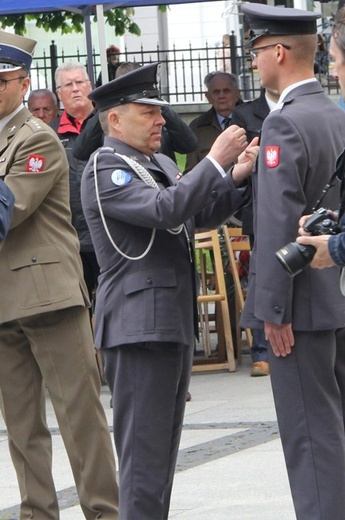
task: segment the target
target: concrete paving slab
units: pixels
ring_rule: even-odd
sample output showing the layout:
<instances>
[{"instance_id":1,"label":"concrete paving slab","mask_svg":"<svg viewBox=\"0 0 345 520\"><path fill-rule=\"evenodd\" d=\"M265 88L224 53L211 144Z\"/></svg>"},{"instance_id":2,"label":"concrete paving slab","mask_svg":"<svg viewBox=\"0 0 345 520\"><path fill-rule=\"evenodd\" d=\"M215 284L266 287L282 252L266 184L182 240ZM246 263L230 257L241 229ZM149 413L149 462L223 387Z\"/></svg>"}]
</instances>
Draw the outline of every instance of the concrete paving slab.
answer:
<instances>
[{"instance_id":1,"label":"concrete paving slab","mask_svg":"<svg viewBox=\"0 0 345 520\"><path fill-rule=\"evenodd\" d=\"M242 364L235 373L223 372L193 373L190 386L192 401L187 403L183 430L171 503L170 519L182 520L295 520L275 414L269 377L250 378L250 355L244 355ZM47 418L53 440L53 472L59 499L62 520L80 520L84 518L79 505L72 474L50 400L47 395ZM0 520L19 520L19 495L15 474L8 451L6 429L0 416ZM110 430L112 430L112 410L109 405L110 395L108 388L103 385L101 395Z\"/></svg>"}]
</instances>

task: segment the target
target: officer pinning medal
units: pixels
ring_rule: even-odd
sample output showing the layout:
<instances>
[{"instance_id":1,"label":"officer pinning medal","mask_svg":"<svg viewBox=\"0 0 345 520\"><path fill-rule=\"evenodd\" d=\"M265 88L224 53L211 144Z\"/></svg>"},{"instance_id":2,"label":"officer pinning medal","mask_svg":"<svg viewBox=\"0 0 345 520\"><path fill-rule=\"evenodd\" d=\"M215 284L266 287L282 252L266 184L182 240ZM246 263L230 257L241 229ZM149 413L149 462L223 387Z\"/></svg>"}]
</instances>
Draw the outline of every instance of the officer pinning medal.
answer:
<instances>
[{"instance_id":1,"label":"officer pinning medal","mask_svg":"<svg viewBox=\"0 0 345 520\"><path fill-rule=\"evenodd\" d=\"M159 88L159 63L153 63L138 68L94 90L89 95L99 113L99 120L105 134L104 145L92 155L84 171L81 187L82 206L91 234L100 269L95 311L95 342L104 357L106 378L112 394L113 406L114 438L119 459L121 518L146 520L167 517L186 400L193 362L194 338L198 333L196 296L199 292L194 259L194 227L212 229L227 221L232 214L247 201L249 195L246 178L251 174L258 152L257 138L248 145L244 130L236 126L230 127L221 134L206 157L186 175L182 176L175 162L164 154L158 153L164 124L162 109L168 103L162 98Z\"/></svg>"}]
</instances>

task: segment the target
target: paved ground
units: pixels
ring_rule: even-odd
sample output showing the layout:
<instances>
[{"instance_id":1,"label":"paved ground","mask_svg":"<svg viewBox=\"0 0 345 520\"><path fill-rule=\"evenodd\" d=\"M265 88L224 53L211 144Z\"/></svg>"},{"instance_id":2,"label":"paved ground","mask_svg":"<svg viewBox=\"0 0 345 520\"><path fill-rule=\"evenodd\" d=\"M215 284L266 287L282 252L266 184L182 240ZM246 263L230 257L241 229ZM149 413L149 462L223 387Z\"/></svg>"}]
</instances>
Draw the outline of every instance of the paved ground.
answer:
<instances>
[{"instance_id":1,"label":"paved ground","mask_svg":"<svg viewBox=\"0 0 345 520\"><path fill-rule=\"evenodd\" d=\"M276 422L269 377L253 378L249 376L250 357L244 354L242 364L236 373L220 372L192 374L191 388L192 400L187 406L169 518L179 520L295 520ZM81 520L83 516L78 505L73 479L49 398L47 398L48 417L54 444L54 476L59 495L62 520ZM19 499L16 480L8 452L6 430L0 416L0 520L17 520ZM107 414L109 427L111 428L111 412L107 387L102 387L102 400Z\"/></svg>"}]
</instances>

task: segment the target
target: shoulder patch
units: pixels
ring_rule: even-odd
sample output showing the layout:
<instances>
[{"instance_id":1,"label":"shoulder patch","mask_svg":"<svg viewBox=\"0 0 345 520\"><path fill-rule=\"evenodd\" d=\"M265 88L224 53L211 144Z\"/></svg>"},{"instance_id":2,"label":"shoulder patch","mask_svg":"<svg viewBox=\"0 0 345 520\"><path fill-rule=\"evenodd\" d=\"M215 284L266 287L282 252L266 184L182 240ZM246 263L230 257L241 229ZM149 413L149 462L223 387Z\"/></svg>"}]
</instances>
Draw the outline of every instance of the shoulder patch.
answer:
<instances>
[{"instance_id":1,"label":"shoulder patch","mask_svg":"<svg viewBox=\"0 0 345 520\"><path fill-rule=\"evenodd\" d=\"M34 154L30 154L26 165L26 170L27 172L38 173L43 171L43 170L45 159L43 156L38 155Z\"/></svg>"},{"instance_id":2,"label":"shoulder patch","mask_svg":"<svg viewBox=\"0 0 345 520\"><path fill-rule=\"evenodd\" d=\"M270 168L274 168L278 166L280 162L280 147L278 146L266 146L265 149L265 160L266 166Z\"/></svg>"},{"instance_id":3,"label":"shoulder patch","mask_svg":"<svg viewBox=\"0 0 345 520\"><path fill-rule=\"evenodd\" d=\"M112 172L111 177L112 182L117 186L123 186L129 183L132 179L132 175L128 172L124 170L117 169Z\"/></svg>"}]
</instances>

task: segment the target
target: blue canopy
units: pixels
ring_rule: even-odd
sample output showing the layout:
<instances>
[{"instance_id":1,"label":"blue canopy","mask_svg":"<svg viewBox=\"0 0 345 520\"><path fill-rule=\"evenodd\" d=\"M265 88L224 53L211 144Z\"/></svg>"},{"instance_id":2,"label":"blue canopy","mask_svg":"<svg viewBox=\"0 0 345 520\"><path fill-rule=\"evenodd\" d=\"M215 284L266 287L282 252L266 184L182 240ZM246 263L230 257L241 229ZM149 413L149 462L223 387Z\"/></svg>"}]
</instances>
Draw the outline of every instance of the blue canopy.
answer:
<instances>
[{"instance_id":1,"label":"blue canopy","mask_svg":"<svg viewBox=\"0 0 345 520\"><path fill-rule=\"evenodd\" d=\"M102 76L106 82L108 78L108 70L106 64L104 34L104 22L103 15L104 11L114 8L121 8L145 6L153 6L186 3L194 3L208 0L103 0L30 0L26 3L21 0L0 0L0 16L22 14L28 14L59 11L68 11L80 13L84 16L87 52L88 56L88 68L90 79L92 76L93 65L90 20L90 15L97 13L99 41L99 46L101 58L101 64Z\"/></svg>"},{"instance_id":2,"label":"blue canopy","mask_svg":"<svg viewBox=\"0 0 345 520\"><path fill-rule=\"evenodd\" d=\"M78 11L82 13L89 10L97 5L103 5L105 11L106 10L112 8L120 8L144 6L153 6L186 3L200 2L200 0L120 0L116 1L112 0L93 0L89 1L85 0L31 0L26 3L22 1L14 0L0 0L0 15L25 14L47 12L66 10L67 11Z\"/></svg>"}]
</instances>

